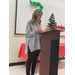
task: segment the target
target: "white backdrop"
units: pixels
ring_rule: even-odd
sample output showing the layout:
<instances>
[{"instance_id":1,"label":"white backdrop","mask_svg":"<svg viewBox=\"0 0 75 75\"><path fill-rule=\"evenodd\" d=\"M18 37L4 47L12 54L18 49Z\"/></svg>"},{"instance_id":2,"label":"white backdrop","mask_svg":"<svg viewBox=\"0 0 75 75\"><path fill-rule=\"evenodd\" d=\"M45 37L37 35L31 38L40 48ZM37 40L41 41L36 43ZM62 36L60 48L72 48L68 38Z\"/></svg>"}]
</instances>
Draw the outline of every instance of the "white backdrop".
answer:
<instances>
[{"instance_id":1,"label":"white backdrop","mask_svg":"<svg viewBox=\"0 0 75 75\"><path fill-rule=\"evenodd\" d=\"M36 1L37 3L37 1L41 3L44 7L42 11L43 11L43 15L41 19L42 21L41 25L42 23L42 29L45 30L47 26L47 23L49 23L49 20L48 20L51 14L54 13L55 19L55 20L57 23L57 25L61 25L62 23L62 26L65 26L65 0L33 0L31 1ZM16 20L15 25L15 33L18 34L25 34L27 22L32 18L32 15L35 9L40 8L39 6L33 6L30 2L30 0L17 0L17 5L16 9L17 7L16 12L17 10L16 14L16 18L15 22ZM64 36L65 36L65 32L63 32L59 35Z\"/></svg>"}]
</instances>

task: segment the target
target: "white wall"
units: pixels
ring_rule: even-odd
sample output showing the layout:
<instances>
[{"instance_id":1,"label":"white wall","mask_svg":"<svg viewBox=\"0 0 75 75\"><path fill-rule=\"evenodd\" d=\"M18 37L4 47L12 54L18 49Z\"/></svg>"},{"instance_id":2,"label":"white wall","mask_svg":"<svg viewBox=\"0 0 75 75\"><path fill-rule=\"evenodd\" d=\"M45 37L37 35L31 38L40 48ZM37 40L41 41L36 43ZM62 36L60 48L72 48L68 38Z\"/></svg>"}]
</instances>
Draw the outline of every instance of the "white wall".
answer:
<instances>
[{"instance_id":1,"label":"white wall","mask_svg":"<svg viewBox=\"0 0 75 75\"><path fill-rule=\"evenodd\" d=\"M17 62L24 61L26 60L23 58L18 58L18 54L20 47L21 43L24 43L25 41L25 35L14 35L15 23L15 10L16 4L16 0L9 0L9 63Z\"/></svg>"},{"instance_id":2,"label":"white wall","mask_svg":"<svg viewBox=\"0 0 75 75\"><path fill-rule=\"evenodd\" d=\"M55 21L56 23L57 21L57 25L61 26L62 23L62 26L65 26L65 1L63 0L46 0L48 1L44 0L46 1L40 0L33 0L31 1L36 1L37 3L37 1L41 3L44 7L45 8L41 11L43 11L43 15L41 19L42 20L41 25L42 25L42 29L44 29L45 30L48 24L46 23L49 23L49 19L51 14L54 13ZM29 0L17 0L17 7L16 11L17 9L17 14L16 19L17 17L16 22L16 33L19 34L25 34L26 32L25 33L26 29L25 31L26 27L27 21L31 19L33 11L38 8L41 8L38 6L33 6L30 2ZM65 36L65 32L61 32L60 36L61 34L61 36Z\"/></svg>"},{"instance_id":3,"label":"white wall","mask_svg":"<svg viewBox=\"0 0 75 75\"><path fill-rule=\"evenodd\" d=\"M9 63L19 62L24 61L27 59L20 57L22 58L18 58L18 54L20 47L21 43L25 43L25 35L16 35L14 34L15 24L15 12L16 4L16 0L9 0ZM65 37L60 37L60 41L61 43L65 43Z\"/></svg>"}]
</instances>

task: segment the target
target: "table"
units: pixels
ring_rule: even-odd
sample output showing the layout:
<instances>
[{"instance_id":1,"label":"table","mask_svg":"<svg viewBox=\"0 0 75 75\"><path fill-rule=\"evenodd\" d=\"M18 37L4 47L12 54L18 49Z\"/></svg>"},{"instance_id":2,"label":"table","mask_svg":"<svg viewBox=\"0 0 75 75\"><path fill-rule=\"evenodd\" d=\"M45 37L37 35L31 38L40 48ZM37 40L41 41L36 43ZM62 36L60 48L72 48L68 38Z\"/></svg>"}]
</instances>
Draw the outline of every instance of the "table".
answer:
<instances>
[{"instance_id":1,"label":"table","mask_svg":"<svg viewBox=\"0 0 75 75\"><path fill-rule=\"evenodd\" d=\"M22 43L19 51L18 56L19 58L22 57L26 59L28 59L28 55L25 54L25 51L26 43ZM65 43L59 43L59 58L65 57ZM38 59L39 61L40 59L40 53Z\"/></svg>"}]
</instances>

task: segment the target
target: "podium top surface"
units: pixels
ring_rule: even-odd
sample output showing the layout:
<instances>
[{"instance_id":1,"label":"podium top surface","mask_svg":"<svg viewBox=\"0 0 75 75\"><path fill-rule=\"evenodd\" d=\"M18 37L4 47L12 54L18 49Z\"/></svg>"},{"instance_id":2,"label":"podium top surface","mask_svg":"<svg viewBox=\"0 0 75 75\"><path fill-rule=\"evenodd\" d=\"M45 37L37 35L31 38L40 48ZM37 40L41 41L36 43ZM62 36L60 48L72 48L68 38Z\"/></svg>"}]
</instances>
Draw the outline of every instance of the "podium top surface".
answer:
<instances>
[{"instance_id":1,"label":"podium top surface","mask_svg":"<svg viewBox=\"0 0 75 75\"><path fill-rule=\"evenodd\" d=\"M59 31L60 32L64 32L66 30L51 30L49 31L45 31L41 33L38 34L42 34L47 33Z\"/></svg>"}]
</instances>

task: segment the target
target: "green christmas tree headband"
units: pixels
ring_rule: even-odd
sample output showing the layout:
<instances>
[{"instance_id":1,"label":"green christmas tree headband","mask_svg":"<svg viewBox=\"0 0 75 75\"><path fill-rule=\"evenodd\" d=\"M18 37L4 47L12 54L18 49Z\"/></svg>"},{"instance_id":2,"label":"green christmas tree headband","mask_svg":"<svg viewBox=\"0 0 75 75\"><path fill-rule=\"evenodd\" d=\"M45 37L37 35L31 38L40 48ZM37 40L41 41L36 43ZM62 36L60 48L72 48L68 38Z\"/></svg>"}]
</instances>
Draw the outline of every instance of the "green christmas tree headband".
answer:
<instances>
[{"instance_id":1,"label":"green christmas tree headband","mask_svg":"<svg viewBox=\"0 0 75 75\"><path fill-rule=\"evenodd\" d=\"M40 6L40 10L44 9L43 8L43 4L42 6L41 3L37 2L34 2L30 0L31 4L33 5Z\"/></svg>"}]
</instances>

